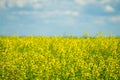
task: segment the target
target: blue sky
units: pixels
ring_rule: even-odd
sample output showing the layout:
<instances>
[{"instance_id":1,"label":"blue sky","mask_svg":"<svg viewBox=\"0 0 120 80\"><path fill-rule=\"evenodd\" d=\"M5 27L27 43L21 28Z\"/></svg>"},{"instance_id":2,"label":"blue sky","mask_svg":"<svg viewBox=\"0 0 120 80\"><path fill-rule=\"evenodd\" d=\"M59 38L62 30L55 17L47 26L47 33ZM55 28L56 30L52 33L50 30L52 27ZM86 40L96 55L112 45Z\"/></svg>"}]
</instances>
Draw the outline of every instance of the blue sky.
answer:
<instances>
[{"instance_id":1,"label":"blue sky","mask_svg":"<svg viewBox=\"0 0 120 80\"><path fill-rule=\"evenodd\" d=\"M120 0L0 0L0 35L45 35L49 36L58 35L69 35L71 34L77 36L83 35L84 32L87 31L89 32L89 35L96 35L98 31L103 31L103 33L107 35L112 31L113 35L117 35L120 36Z\"/></svg>"}]
</instances>

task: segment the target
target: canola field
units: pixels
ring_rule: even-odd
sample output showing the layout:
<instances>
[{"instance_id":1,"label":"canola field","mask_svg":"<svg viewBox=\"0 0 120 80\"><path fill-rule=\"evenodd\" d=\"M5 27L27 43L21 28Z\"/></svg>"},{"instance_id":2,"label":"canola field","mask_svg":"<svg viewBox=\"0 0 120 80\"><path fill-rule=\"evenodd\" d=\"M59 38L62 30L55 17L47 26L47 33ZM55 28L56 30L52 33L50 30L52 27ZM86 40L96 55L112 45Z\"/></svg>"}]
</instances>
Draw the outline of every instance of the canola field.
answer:
<instances>
[{"instance_id":1,"label":"canola field","mask_svg":"<svg viewBox=\"0 0 120 80\"><path fill-rule=\"evenodd\" d=\"M0 80L120 80L120 38L116 38L114 37L110 38L106 37L84 38L63 37L46 37L42 36L40 37L28 36L24 37L12 36L8 37L2 36L0 38Z\"/></svg>"}]
</instances>

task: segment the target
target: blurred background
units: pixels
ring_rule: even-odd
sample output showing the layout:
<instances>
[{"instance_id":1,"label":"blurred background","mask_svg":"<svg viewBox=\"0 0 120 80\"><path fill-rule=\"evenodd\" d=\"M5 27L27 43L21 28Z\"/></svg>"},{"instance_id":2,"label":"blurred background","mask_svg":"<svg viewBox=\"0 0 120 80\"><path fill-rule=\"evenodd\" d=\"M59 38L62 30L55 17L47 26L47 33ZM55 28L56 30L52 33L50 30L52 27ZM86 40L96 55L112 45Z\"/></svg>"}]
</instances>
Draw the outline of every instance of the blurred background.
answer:
<instances>
[{"instance_id":1,"label":"blurred background","mask_svg":"<svg viewBox=\"0 0 120 80\"><path fill-rule=\"evenodd\" d=\"M24 36L31 35L38 36L43 35L47 36L62 35L68 35L81 36L85 33L83 32L88 32L90 36L97 35L98 32L102 30L103 34L108 35L112 32L112 34L116 36L120 36L120 0L0 0L0 35L7 35L7 36L11 35L15 35Z\"/></svg>"}]
</instances>

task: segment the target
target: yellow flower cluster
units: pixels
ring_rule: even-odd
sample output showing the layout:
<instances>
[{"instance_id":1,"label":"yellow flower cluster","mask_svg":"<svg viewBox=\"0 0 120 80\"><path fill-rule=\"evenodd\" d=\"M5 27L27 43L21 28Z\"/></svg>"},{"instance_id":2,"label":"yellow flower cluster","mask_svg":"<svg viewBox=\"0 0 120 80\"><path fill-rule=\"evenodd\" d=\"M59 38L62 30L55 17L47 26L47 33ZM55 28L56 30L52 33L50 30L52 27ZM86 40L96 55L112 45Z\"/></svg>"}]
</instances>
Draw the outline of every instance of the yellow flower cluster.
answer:
<instances>
[{"instance_id":1,"label":"yellow flower cluster","mask_svg":"<svg viewBox=\"0 0 120 80\"><path fill-rule=\"evenodd\" d=\"M100 37L92 38L88 38L60 37L47 37L41 36L43 37L36 37L30 36L24 37L13 36L9 37L0 37L0 80L120 80L120 38L110 38L104 37L98 38Z\"/></svg>"}]
</instances>

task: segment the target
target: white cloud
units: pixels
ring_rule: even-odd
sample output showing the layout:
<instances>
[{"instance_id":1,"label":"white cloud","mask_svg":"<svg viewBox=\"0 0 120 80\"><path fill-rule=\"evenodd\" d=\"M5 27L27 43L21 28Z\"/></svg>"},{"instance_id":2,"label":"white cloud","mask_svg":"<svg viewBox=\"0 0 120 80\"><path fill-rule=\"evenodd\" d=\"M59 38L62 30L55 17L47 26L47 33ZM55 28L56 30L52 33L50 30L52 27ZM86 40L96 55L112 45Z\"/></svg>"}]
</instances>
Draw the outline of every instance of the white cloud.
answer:
<instances>
[{"instance_id":1,"label":"white cloud","mask_svg":"<svg viewBox=\"0 0 120 80\"><path fill-rule=\"evenodd\" d=\"M34 13L31 11L32 12L28 11L17 11L19 12L14 12L14 14L17 13L15 14L24 15L29 15Z\"/></svg>"},{"instance_id":2,"label":"white cloud","mask_svg":"<svg viewBox=\"0 0 120 80\"><path fill-rule=\"evenodd\" d=\"M101 3L104 4L111 2L111 0L101 0Z\"/></svg>"},{"instance_id":3,"label":"white cloud","mask_svg":"<svg viewBox=\"0 0 120 80\"><path fill-rule=\"evenodd\" d=\"M76 3L80 5L78 6L84 8L84 6L88 6L90 4L100 6L102 9L103 7L103 11L104 10L107 12L114 12L115 10L113 6L112 7L113 2L115 4L119 2L120 2L120 1L116 0L75 0Z\"/></svg>"},{"instance_id":4,"label":"white cloud","mask_svg":"<svg viewBox=\"0 0 120 80\"><path fill-rule=\"evenodd\" d=\"M97 19L93 21L95 24L104 25L106 21L103 19L105 18L101 19Z\"/></svg>"},{"instance_id":5,"label":"white cloud","mask_svg":"<svg viewBox=\"0 0 120 80\"><path fill-rule=\"evenodd\" d=\"M52 23L59 24L60 25L64 25L62 24L66 25L70 25L69 26L77 24L76 19L75 19L71 17L67 18L62 19L64 18L55 19L51 19L49 18L43 19L43 22L47 24Z\"/></svg>"},{"instance_id":6,"label":"white cloud","mask_svg":"<svg viewBox=\"0 0 120 80\"><path fill-rule=\"evenodd\" d=\"M58 10L54 10L52 11L46 11L42 12L38 11L23 11L13 12L13 14L26 15L35 15L33 16L38 15L42 17L45 16L47 17L60 16L79 16L79 13L76 11L68 11L70 10L66 11Z\"/></svg>"},{"instance_id":7,"label":"white cloud","mask_svg":"<svg viewBox=\"0 0 120 80\"><path fill-rule=\"evenodd\" d=\"M64 11L63 13L67 15L78 16L80 14L76 11Z\"/></svg>"},{"instance_id":8,"label":"white cloud","mask_svg":"<svg viewBox=\"0 0 120 80\"><path fill-rule=\"evenodd\" d=\"M94 4L107 4L120 2L119 0L74 0L75 2L81 5Z\"/></svg>"},{"instance_id":9,"label":"white cloud","mask_svg":"<svg viewBox=\"0 0 120 80\"><path fill-rule=\"evenodd\" d=\"M120 16L119 15L117 16L101 16L95 17L91 20L95 22L93 23L99 24L103 24L114 23L118 22L117 23L119 22L120 24Z\"/></svg>"},{"instance_id":10,"label":"white cloud","mask_svg":"<svg viewBox=\"0 0 120 80\"><path fill-rule=\"evenodd\" d=\"M75 5L71 7L77 6L76 3L82 6L88 5L89 4L93 4L97 5L98 4L102 4L101 6L103 6L103 4L108 4L115 2L113 3L116 3L120 1L118 0L75 0L71 1L67 0L69 1L63 0L0 0L0 7L2 7L6 6L6 3L10 9L12 7L16 7L16 6L21 8L22 7L27 6L31 6L36 9L38 9L42 7L42 6L46 6L50 7L54 5L54 7L58 7L58 6L62 7L66 7L66 6L70 7L70 5Z\"/></svg>"},{"instance_id":11,"label":"white cloud","mask_svg":"<svg viewBox=\"0 0 120 80\"><path fill-rule=\"evenodd\" d=\"M35 9L39 9L42 8L42 4L37 3L33 5L34 10Z\"/></svg>"},{"instance_id":12,"label":"white cloud","mask_svg":"<svg viewBox=\"0 0 120 80\"><path fill-rule=\"evenodd\" d=\"M43 4L42 6L41 0L28 0L27 3L35 9L39 9L42 8ZM44 1L45 0L43 0L43 1Z\"/></svg>"},{"instance_id":13,"label":"white cloud","mask_svg":"<svg viewBox=\"0 0 120 80\"><path fill-rule=\"evenodd\" d=\"M116 3L120 1L118 0L101 0L100 2L103 4L114 3Z\"/></svg>"},{"instance_id":14,"label":"white cloud","mask_svg":"<svg viewBox=\"0 0 120 80\"><path fill-rule=\"evenodd\" d=\"M8 6L8 8L16 7L16 6L20 8L27 6L30 6L34 8L35 9L41 8L41 4L37 1L41 1L39 0L7 0L6 2Z\"/></svg>"},{"instance_id":15,"label":"white cloud","mask_svg":"<svg viewBox=\"0 0 120 80\"><path fill-rule=\"evenodd\" d=\"M40 0L27 0L31 3L35 3L39 1Z\"/></svg>"},{"instance_id":16,"label":"white cloud","mask_svg":"<svg viewBox=\"0 0 120 80\"><path fill-rule=\"evenodd\" d=\"M11 14L7 14L6 17L10 20L17 20L19 18L16 16Z\"/></svg>"},{"instance_id":17,"label":"white cloud","mask_svg":"<svg viewBox=\"0 0 120 80\"><path fill-rule=\"evenodd\" d=\"M114 16L110 18L110 21L115 22L120 22L120 16Z\"/></svg>"},{"instance_id":18,"label":"white cloud","mask_svg":"<svg viewBox=\"0 0 120 80\"><path fill-rule=\"evenodd\" d=\"M25 5L25 0L16 0L16 5L19 7L24 7Z\"/></svg>"},{"instance_id":19,"label":"white cloud","mask_svg":"<svg viewBox=\"0 0 120 80\"><path fill-rule=\"evenodd\" d=\"M11 8L14 6L14 0L8 0L7 3L8 7Z\"/></svg>"},{"instance_id":20,"label":"white cloud","mask_svg":"<svg viewBox=\"0 0 120 80\"><path fill-rule=\"evenodd\" d=\"M106 5L105 7L105 11L110 12L114 12L115 11L113 7L109 5Z\"/></svg>"},{"instance_id":21,"label":"white cloud","mask_svg":"<svg viewBox=\"0 0 120 80\"><path fill-rule=\"evenodd\" d=\"M95 0L75 0L75 2L83 6L91 3L95 3L97 1Z\"/></svg>"},{"instance_id":22,"label":"white cloud","mask_svg":"<svg viewBox=\"0 0 120 80\"><path fill-rule=\"evenodd\" d=\"M8 9L9 8L11 8L15 6L20 7L24 7L26 4L26 0L7 0Z\"/></svg>"},{"instance_id":23,"label":"white cloud","mask_svg":"<svg viewBox=\"0 0 120 80\"><path fill-rule=\"evenodd\" d=\"M5 6L6 0L0 0L0 8L5 8L3 9L7 8Z\"/></svg>"}]
</instances>

